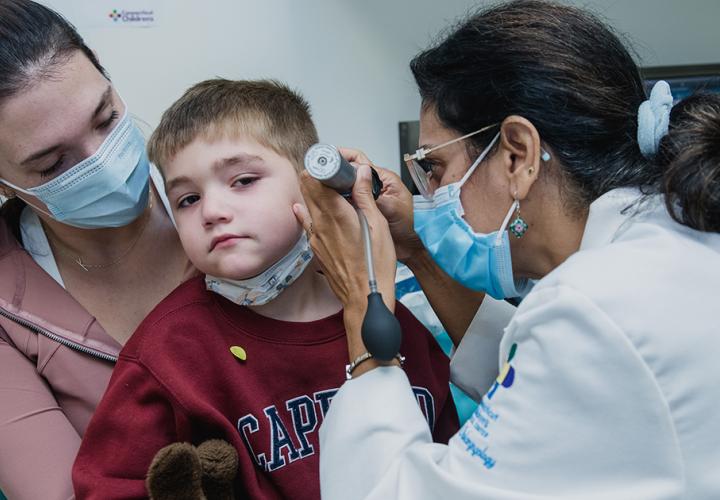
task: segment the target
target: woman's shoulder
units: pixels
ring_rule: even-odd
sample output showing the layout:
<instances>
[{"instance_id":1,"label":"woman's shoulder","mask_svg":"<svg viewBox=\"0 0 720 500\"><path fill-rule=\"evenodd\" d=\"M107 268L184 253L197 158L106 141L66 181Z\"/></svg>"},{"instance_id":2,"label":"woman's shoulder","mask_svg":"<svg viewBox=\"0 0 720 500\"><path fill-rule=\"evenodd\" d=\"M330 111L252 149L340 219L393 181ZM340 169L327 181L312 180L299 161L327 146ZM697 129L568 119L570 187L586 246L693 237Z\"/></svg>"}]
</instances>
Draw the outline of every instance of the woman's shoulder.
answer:
<instances>
[{"instance_id":1,"label":"woman's shoulder","mask_svg":"<svg viewBox=\"0 0 720 500\"><path fill-rule=\"evenodd\" d=\"M646 206L626 207L622 216L591 221L598 229L593 231L590 221L580 249L538 283L538 290L558 285L568 286L600 303L617 301L617 308L624 309L632 303L641 304L652 299L657 304L665 302L676 291L681 293L692 290L705 294L714 293L716 284L720 282L720 234L695 231L672 220L660 198L647 199ZM586 240L591 240L592 244L586 246Z\"/></svg>"},{"instance_id":2,"label":"woman's shoulder","mask_svg":"<svg viewBox=\"0 0 720 500\"><path fill-rule=\"evenodd\" d=\"M13 316L32 324L37 324L59 336L64 336L68 332L74 334L72 342L81 342L87 338L82 333L87 331L91 316L70 295L67 291L42 269L20 244L4 218L0 216L0 307Z\"/></svg>"},{"instance_id":3,"label":"woman's shoulder","mask_svg":"<svg viewBox=\"0 0 720 500\"><path fill-rule=\"evenodd\" d=\"M702 234L673 222L663 209L630 219L604 243L578 251L539 282L519 307L515 319L529 318L542 311L542 318L558 318L571 328L574 323L579 329L590 316L599 318L615 328L646 359L672 358L692 345L717 345L716 322L713 311L716 307L717 287L720 282L720 253L713 238L720 236Z\"/></svg>"},{"instance_id":4,"label":"woman's shoulder","mask_svg":"<svg viewBox=\"0 0 720 500\"><path fill-rule=\"evenodd\" d=\"M395 315L401 325L403 333L409 335L413 338L421 337L422 338L430 339L434 342L433 336L429 329L424 324L401 302L397 299L395 307Z\"/></svg>"}]
</instances>

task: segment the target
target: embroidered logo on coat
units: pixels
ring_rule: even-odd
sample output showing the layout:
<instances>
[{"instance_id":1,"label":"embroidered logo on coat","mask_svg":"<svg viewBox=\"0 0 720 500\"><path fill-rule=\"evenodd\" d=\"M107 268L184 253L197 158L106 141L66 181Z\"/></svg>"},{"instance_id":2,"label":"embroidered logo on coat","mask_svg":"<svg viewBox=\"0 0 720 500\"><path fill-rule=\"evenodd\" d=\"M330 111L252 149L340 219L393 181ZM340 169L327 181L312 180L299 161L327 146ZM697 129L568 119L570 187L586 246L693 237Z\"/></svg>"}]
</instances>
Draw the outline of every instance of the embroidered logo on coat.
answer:
<instances>
[{"instance_id":1,"label":"embroidered logo on coat","mask_svg":"<svg viewBox=\"0 0 720 500\"><path fill-rule=\"evenodd\" d=\"M488 393L487 398L491 399L499 387L510 388L514 383L516 372L514 368L511 364L511 362L515 355L517 350L517 345L515 342L511 347L508 356L508 358L496 380Z\"/></svg>"},{"instance_id":2,"label":"embroidered logo on coat","mask_svg":"<svg viewBox=\"0 0 720 500\"><path fill-rule=\"evenodd\" d=\"M496 464L496 460L489 450L489 440L491 423L496 422L500 419L500 414L490 406L490 401L500 387L509 388L513 385L516 375L515 369L511 363L517 351L517 344L513 343L510 349L507 360L490 390L478 405L475 411L459 432L459 438L467 452L481 461L485 468L492 469Z\"/></svg>"}]
</instances>

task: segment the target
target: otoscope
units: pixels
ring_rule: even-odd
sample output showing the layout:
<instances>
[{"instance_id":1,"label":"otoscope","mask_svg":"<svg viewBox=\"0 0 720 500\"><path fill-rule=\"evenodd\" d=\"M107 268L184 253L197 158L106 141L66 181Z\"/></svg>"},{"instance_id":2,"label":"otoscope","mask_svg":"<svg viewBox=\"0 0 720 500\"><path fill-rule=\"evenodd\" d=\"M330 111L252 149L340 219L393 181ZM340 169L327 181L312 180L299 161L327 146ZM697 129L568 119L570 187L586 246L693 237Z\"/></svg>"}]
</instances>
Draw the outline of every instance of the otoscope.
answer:
<instances>
[{"instance_id":1,"label":"otoscope","mask_svg":"<svg viewBox=\"0 0 720 500\"><path fill-rule=\"evenodd\" d=\"M368 296L368 305L361 329L362 339L370 354L379 360L390 361L398 354L402 337L401 327L397 319L386 306L377 288L372 251L371 238L366 218L361 209L356 208L362 231L370 292ZM325 185L335 190L347 199L351 196L356 177L356 169L344 159L334 146L326 144L314 144L306 153L304 162L306 169L310 175ZM371 168L372 176L372 192L374 199L378 198L383 185L375 169Z\"/></svg>"}]
</instances>

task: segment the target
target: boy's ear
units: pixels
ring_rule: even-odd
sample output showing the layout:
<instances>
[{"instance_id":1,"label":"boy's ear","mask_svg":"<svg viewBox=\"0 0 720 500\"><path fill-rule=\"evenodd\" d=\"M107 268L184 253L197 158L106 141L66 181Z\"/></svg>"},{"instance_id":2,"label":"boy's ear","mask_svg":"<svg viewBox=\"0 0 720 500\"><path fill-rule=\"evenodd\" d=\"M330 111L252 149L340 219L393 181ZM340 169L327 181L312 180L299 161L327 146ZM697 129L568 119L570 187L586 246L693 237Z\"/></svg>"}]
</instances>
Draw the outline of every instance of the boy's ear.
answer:
<instances>
[{"instance_id":1,"label":"boy's ear","mask_svg":"<svg viewBox=\"0 0 720 500\"><path fill-rule=\"evenodd\" d=\"M522 200L526 198L530 189L539 176L541 165L541 143L538 131L530 121L520 116L512 115L503 120L501 126L499 146L501 151L507 177L509 182L510 195L513 199Z\"/></svg>"}]
</instances>

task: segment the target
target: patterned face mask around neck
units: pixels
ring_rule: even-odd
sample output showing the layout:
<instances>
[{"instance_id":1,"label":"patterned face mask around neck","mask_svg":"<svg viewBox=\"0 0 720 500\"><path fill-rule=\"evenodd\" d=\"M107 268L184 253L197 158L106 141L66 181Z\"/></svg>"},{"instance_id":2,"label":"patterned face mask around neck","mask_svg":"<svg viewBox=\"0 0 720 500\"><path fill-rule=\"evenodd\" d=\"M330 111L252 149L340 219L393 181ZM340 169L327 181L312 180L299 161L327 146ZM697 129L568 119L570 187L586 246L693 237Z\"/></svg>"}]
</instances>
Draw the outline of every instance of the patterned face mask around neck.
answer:
<instances>
[{"instance_id":1,"label":"patterned face mask around neck","mask_svg":"<svg viewBox=\"0 0 720 500\"><path fill-rule=\"evenodd\" d=\"M207 275L205 279L207 289L216 293L241 306L254 306L263 305L275 299L282 291L290 286L305 270L313 256L306 233L302 231L302 235L290 252L270 267L255 277L243 280L233 280Z\"/></svg>"},{"instance_id":2,"label":"patterned face mask around neck","mask_svg":"<svg viewBox=\"0 0 720 500\"><path fill-rule=\"evenodd\" d=\"M461 189L463 185L493 147L499 138L498 133L478 157L460 181L437 188L430 199L417 195L413 197L414 213L414 229L438 266L452 278L468 288L487 293L497 300L522 296L528 287L528 280L515 281L512 270L512 265L507 226L518 202L513 203L499 230L488 234L477 233L463 218L464 212L460 198Z\"/></svg>"}]
</instances>

